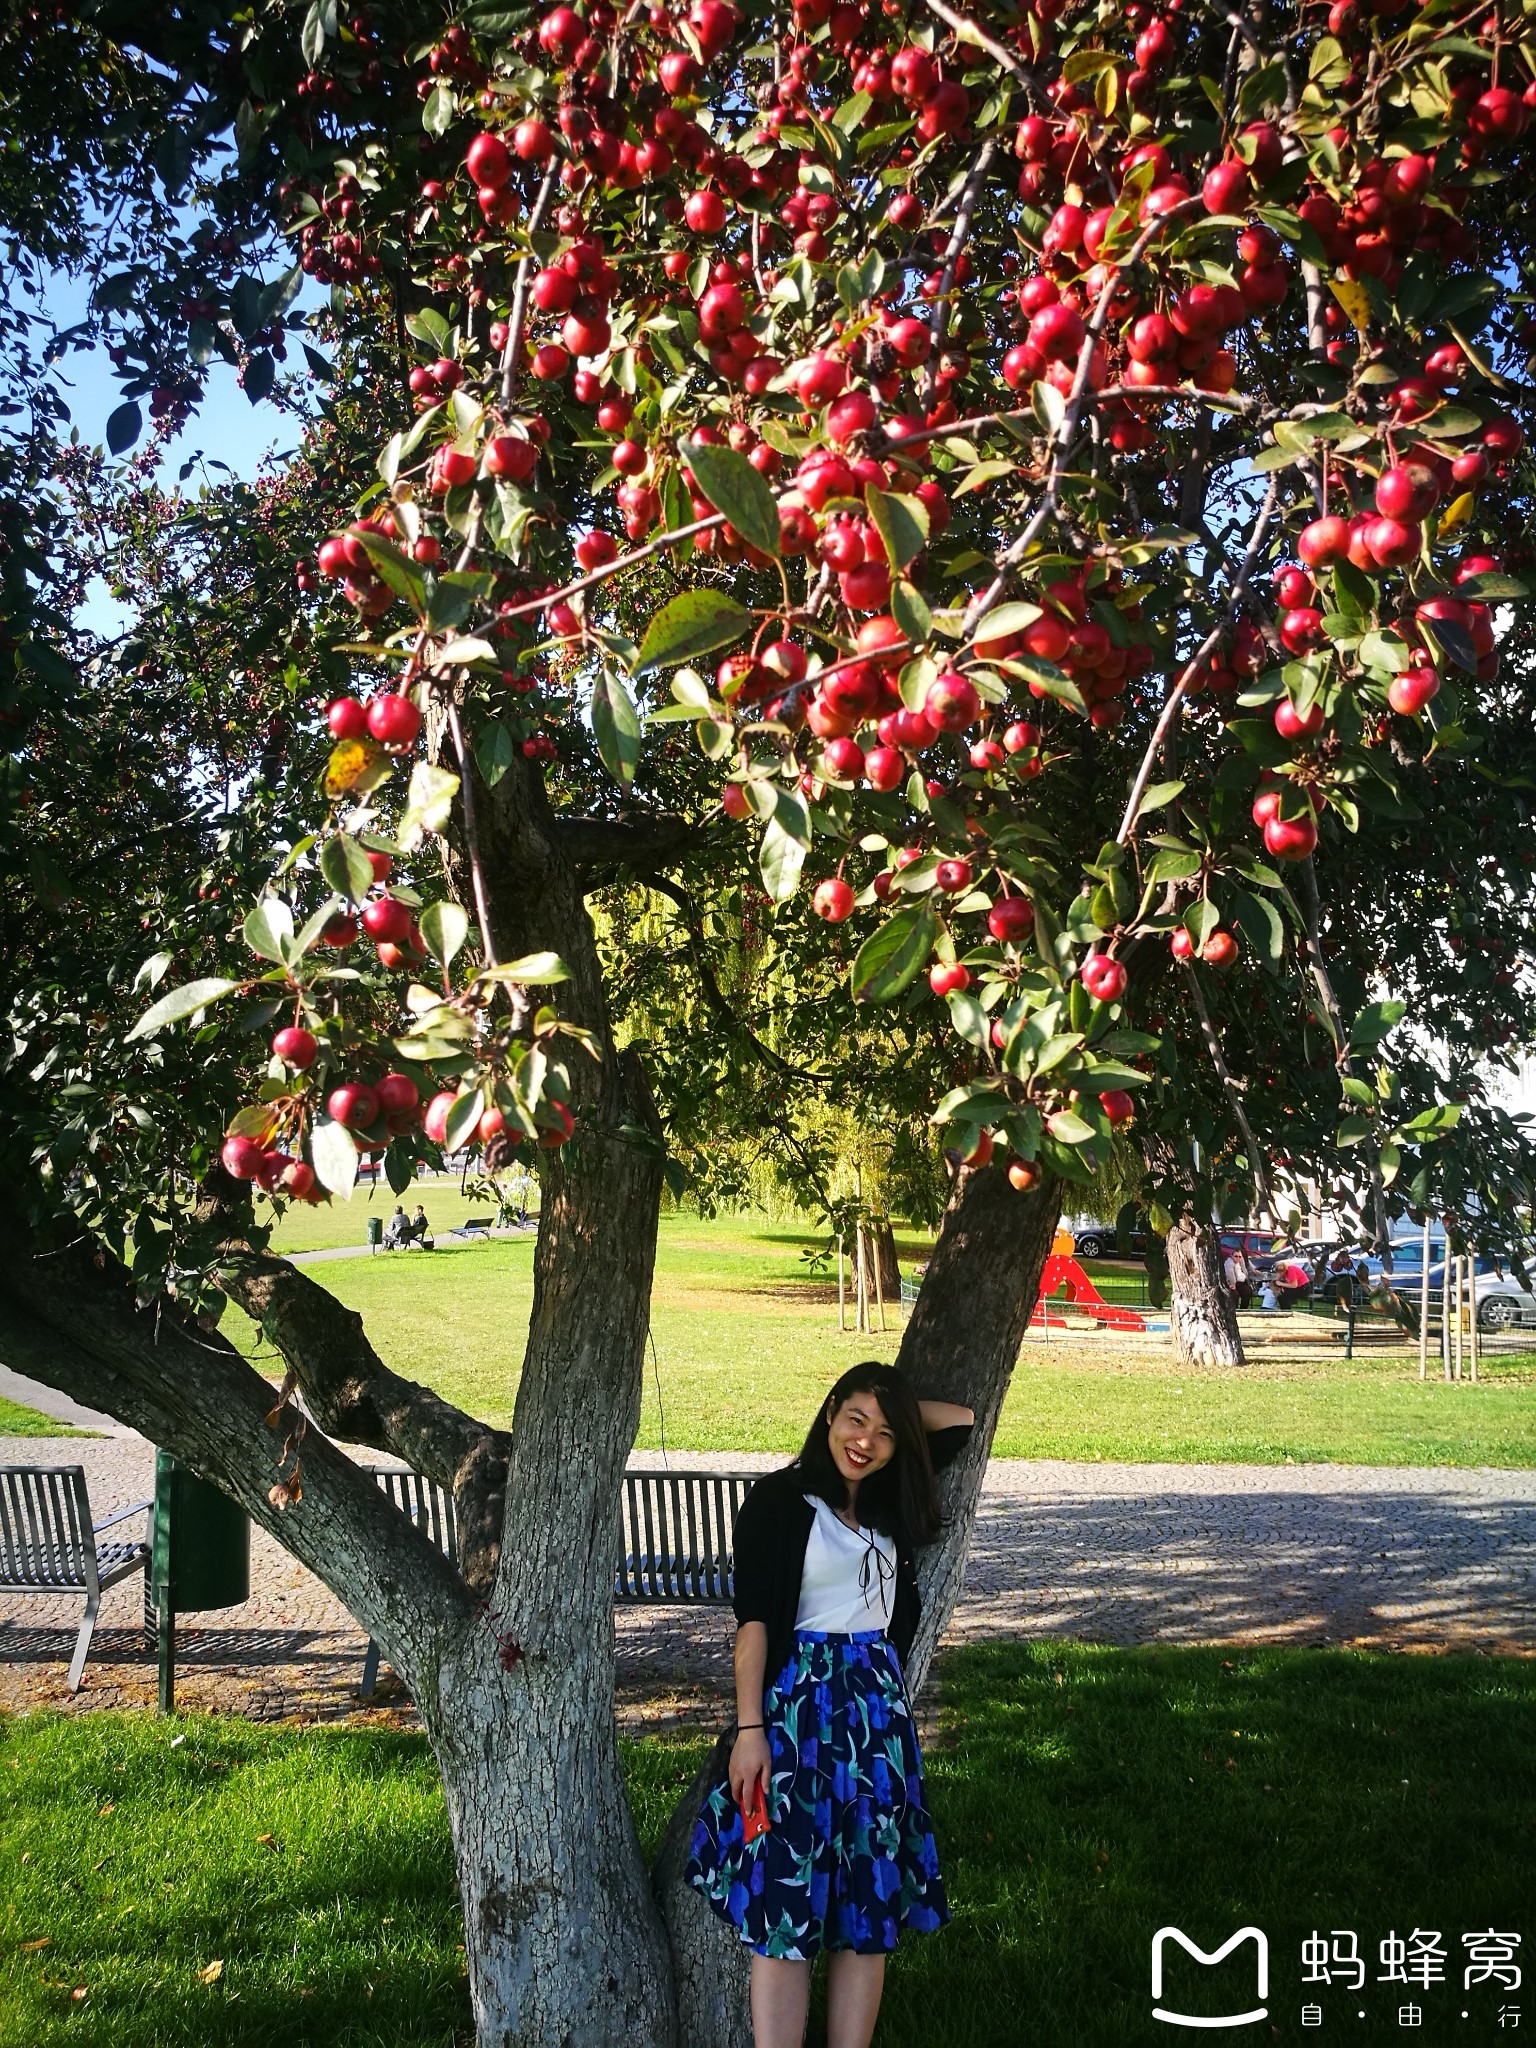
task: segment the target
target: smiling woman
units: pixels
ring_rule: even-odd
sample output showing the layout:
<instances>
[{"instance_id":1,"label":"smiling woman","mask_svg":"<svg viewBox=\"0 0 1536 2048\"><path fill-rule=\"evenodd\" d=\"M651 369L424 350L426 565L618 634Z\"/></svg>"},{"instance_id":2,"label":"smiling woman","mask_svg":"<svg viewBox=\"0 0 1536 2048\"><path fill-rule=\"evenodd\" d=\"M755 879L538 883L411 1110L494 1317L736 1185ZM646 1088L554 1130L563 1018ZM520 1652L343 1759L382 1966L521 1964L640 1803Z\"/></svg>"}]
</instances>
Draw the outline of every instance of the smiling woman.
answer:
<instances>
[{"instance_id":1,"label":"smiling woman","mask_svg":"<svg viewBox=\"0 0 1536 2048\"><path fill-rule=\"evenodd\" d=\"M868 2042L879 2009L885 1960L903 1929L934 1931L950 1918L924 1799L922 1763L903 1673L920 1610L912 1551L936 1538L942 1526L934 1474L964 1445L975 1419L970 1408L919 1400L893 1369L871 1362L851 1368L832 1388L795 1463L757 1483L742 1506L734 1530L738 1732L728 1758L705 1793L690 1847L686 1879L752 1950L751 2001L756 2048L800 2043L808 2010L810 1963L820 1951L829 1954L829 2039Z\"/></svg>"}]
</instances>

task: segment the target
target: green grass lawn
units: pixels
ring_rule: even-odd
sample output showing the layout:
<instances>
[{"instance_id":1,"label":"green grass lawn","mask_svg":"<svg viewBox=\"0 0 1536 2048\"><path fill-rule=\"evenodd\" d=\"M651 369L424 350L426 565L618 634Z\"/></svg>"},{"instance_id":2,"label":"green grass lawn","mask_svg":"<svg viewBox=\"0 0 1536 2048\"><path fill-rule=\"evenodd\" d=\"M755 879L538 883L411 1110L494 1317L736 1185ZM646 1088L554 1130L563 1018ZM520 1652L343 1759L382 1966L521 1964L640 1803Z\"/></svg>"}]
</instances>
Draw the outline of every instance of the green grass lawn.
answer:
<instances>
[{"instance_id":1,"label":"green grass lawn","mask_svg":"<svg viewBox=\"0 0 1536 2048\"><path fill-rule=\"evenodd\" d=\"M96 1432L78 1429L28 1407L0 1398L0 1437L56 1437L93 1436Z\"/></svg>"},{"instance_id":2,"label":"green grass lawn","mask_svg":"<svg viewBox=\"0 0 1536 2048\"><path fill-rule=\"evenodd\" d=\"M1322 1988L1326 2037L1396 2038L1400 1991L1376 1983L1378 1943L1394 1930L1439 1929L1452 1958L1450 1984L1421 1994L1424 2042L1492 2040L1498 1987L1460 1988L1461 1932L1522 1927L1536 1837L1536 1775L1531 1760L1536 1661L1299 1651L1120 1650L1044 1644L984 1646L952 1653L942 1672L943 1736L927 1757L931 1804L954 1920L941 1934L906 1938L891 1965L877 2048L1119 2048L1171 2037L1150 2015L1148 1956L1153 1930L1171 1921L1208 1950L1250 1922L1270 1937L1272 2039L1302 2040L1300 1943L1313 1930L1353 1929L1369 1970L1363 1995ZM231 1720L99 1716L34 1716L0 1726L0 2048L445 2048L468 2027L459 1919L441 1797L422 1738L370 1730L283 1731ZM704 1748L696 1739L626 1745L631 1794L648 1854ZM1211 1989L1172 1963L1164 1996L1197 2013Z\"/></svg>"},{"instance_id":3,"label":"green grass lawn","mask_svg":"<svg viewBox=\"0 0 1536 2048\"><path fill-rule=\"evenodd\" d=\"M1261 1358L1237 1372L1181 1372L1165 1357L1140 1357L1107 1337L1101 1345L1026 1343L994 1445L998 1456L1189 1462L1305 1462L1526 1467L1536 1464L1536 1361L1529 1356L1488 1359L1482 1385L1418 1382L1416 1362L1369 1354L1284 1363ZM662 1218L639 1446L674 1450L791 1452L798 1447L821 1395L847 1366L864 1357L894 1358L902 1320L892 1304L884 1337L838 1332L835 1274L810 1274L801 1255L812 1239L793 1225L673 1214ZM324 1263L310 1275L364 1315L373 1340L389 1363L495 1423L510 1422L531 1299L533 1237L440 1250ZM233 1310L224 1329L260 1359L260 1335ZM1093 1268L1105 1288L1135 1286L1134 1271ZM927 1253L926 1241L899 1239L904 1272Z\"/></svg>"},{"instance_id":4,"label":"green grass lawn","mask_svg":"<svg viewBox=\"0 0 1536 2048\"><path fill-rule=\"evenodd\" d=\"M411 1215L419 1202L438 1235L471 1219L495 1219L496 1203L476 1202L461 1192L457 1175L419 1181L397 1197L382 1179L376 1189L360 1184L350 1202L335 1201L318 1206L292 1205L275 1227L271 1248L283 1254L365 1244L369 1216L387 1220L398 1203ZM258 1220L272 1222L272 1213L261 1196L257 1199ZM530 1192L530 1215L538 1214L538 1192L536 1187Z\"/></svg>"}]
</instances>

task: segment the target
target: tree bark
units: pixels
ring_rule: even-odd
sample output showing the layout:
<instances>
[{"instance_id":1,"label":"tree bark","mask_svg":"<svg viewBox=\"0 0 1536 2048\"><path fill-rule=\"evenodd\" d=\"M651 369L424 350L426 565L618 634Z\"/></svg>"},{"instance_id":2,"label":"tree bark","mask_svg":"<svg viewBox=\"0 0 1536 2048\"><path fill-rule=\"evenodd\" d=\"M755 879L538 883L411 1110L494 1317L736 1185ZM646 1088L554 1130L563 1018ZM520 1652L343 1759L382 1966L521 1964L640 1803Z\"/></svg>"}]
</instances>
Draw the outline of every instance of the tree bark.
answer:
<instances>
[{"instance_id":1,"label":"tree bark","mask_svg":"<svg viewBox=\"0 0 1536 2048\"><path fill-rule=\"evenodd\" d=\"M871 1222L867 1230L867 1237L873 1257L874 1267L869 1275L872 1295L878 1270L879 1285L888 1310L893 1306L899 1306L901 1279L893 1227L888 1220Z\"/></svg>"},{"instance_id":2,"label":"tree bark","mask_svg":"<svg viewBox=\"0 0 1536 2048\"><path fill-rule=\"evenodd\" d=\"M1246 1361L1238 1325L1235 1299L1223 1281L1220 1235L1213 1227L1185 1218L1175 1224L1166 1239L1171 1292L1171 1320L1176 1358L1182 1366L1244 1366Z\"/></svg>"},{"instance_id":3,"label":"tree bark","mask_svg":"<svg viewBox=\"0 0 1536 2048\"><path fill-rule=\"evenodd\" d=\"M947 1524L939 1542L918 1555L923 1611L905 1673L909 1692L915 1699L958 1597L972 1529L997 1421L1035 1303L1060 1210L1061 1186L1049 1181L1029 1196L1016 1193L999 1167L959 1173L896 1361L921 1396L964 1403L975 1409L976 1427L964 1453L939 1479ZM717 1758L712 1758L685 1793L669 1825L654 1875L671 1946L679 2003L679 2048L753 2048L747 1994L748 1953L714 1913L681 1880L691 1830Z\"/></svg>"}]
</instances>

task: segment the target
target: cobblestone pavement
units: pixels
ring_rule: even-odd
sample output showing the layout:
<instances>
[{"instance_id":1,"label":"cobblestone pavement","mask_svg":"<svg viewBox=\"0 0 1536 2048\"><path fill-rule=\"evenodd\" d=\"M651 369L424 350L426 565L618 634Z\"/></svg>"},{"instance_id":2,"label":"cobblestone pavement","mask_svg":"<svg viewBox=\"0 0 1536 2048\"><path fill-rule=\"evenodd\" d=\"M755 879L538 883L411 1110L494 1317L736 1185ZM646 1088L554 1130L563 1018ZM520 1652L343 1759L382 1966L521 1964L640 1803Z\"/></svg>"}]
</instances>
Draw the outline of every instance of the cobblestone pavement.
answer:
<instances>
[{"instance_id":1,"label":"cobblestone pavement","mask_svg":"<svg viewBox=\"0 0 1536 2048\"><path fill-rule=\"evenodd\" d=\"M1378 1648L1536 1654L1536 1472L1481 1469L1072 1464L1050 1461L993 1461L975 1527L964 1591L945 1643L1038 1637L1114 1643L1342 1644ZM355 1717L365 1636L330 1593L263 1532L253 1531L251 1600L179 1631L178 1705L274 1719ZM0 1594L0 1709L73 1704L75 1710L154 1702L156 1668L142 1636L142 1583L135 1578L107 1592L83 1691L72 1704L62 1683L79 1619L80 1601ZM729 1687L733 1625L726 1608L621 1607L616 1612L620 1721L634 1729L718 1720ZM104 1439L0 1439L0 1463L82 1463L96 1519L152 1491L153 1450L139 1437ZM761 1470L782 1462L773 1456L681 1454L670 1461L675 1470ZM404 1697L386 1674L371 1715L400 1719ZM659 1468L660 1454L636 1453L634 1463Z\"/></svg>"}]
</instances>

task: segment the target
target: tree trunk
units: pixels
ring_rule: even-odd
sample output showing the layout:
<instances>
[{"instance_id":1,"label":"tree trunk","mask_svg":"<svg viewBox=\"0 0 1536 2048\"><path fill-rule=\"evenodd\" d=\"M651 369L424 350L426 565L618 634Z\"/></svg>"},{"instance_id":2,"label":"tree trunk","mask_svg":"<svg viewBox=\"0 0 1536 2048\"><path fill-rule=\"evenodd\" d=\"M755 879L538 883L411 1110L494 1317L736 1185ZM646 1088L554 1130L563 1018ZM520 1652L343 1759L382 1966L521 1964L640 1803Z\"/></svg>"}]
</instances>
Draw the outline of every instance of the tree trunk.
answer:
<instances>
[{"instance_id":1,"label":"tree trunk","mask_svg":"<svg viewBox=\"0 0 1536 2048\"><path fill-rule=\"evenodd\" d=\"M1061 1186L1051 1181L1029 1196L1016 1193L999 1167L959 1173L896 1361L922 1396L964 1403L976 1409L976 1428L963 1456L940 1476L947 1526L939 1542L918 1556L923 1612L905 1674L909 1692L915 1699L959 1594L972 1528L996 1424L1034 1305L1060 1210ZM679 2007L679 2048L753 2048L747 1993L748 1953L712 1911L680 1881L692 1826L716 1760L712 1758L683 1796L669 1826L654 1876L671 1944Z\"/></svg>"},{"instance_id":2,"label":"tree trunk","mask_svg":"<svg viewBox=\"0 0 1536 2048\"><path fill-rule=\"evenodd\" d=\"M872 1297L877 1272L881 1291L888 1311L893 1307L899 1307L901 1279L893 1227L888 1220L872 1222L868 1227L867 1234L873 1262L870 1278Z\"/></svg>"},{"instance_id":3,"label":"tree trunk","mask_svg":"<svg viewBox=\"0 0 1536 2048\"><path fill-rule=\"evenodd\" d=\"M1186 1218L1175 1224L1166 1239L1171 1289L1171 1319L1176 1357L1183 1367L1240 1366L1246 1362L1238 1326L1235 1300L1224 1283L1219 1233L1213 1228Z\"/></svg>"}]
</instances>

